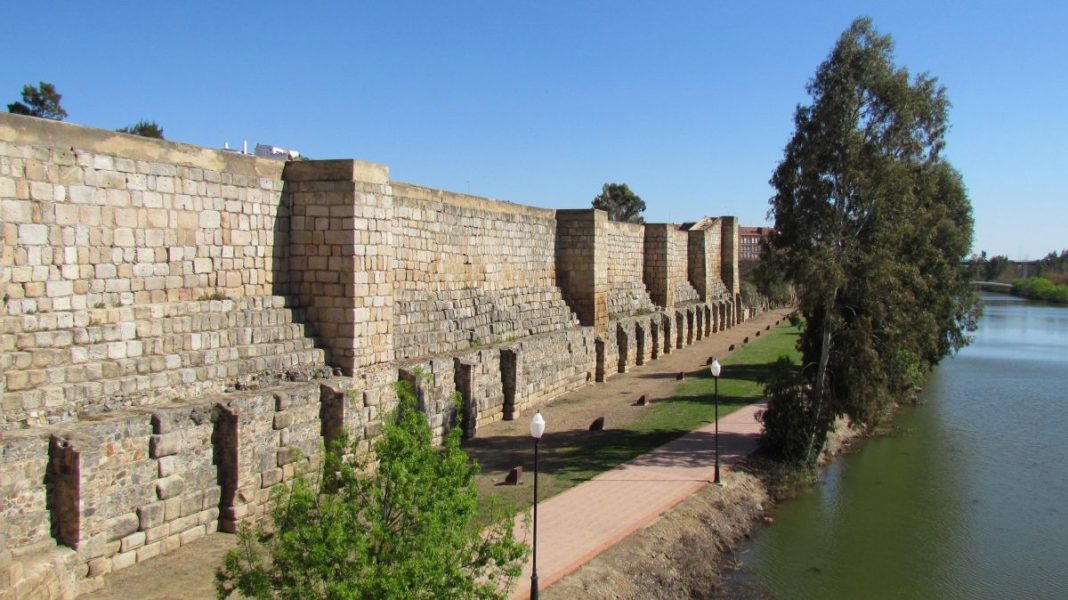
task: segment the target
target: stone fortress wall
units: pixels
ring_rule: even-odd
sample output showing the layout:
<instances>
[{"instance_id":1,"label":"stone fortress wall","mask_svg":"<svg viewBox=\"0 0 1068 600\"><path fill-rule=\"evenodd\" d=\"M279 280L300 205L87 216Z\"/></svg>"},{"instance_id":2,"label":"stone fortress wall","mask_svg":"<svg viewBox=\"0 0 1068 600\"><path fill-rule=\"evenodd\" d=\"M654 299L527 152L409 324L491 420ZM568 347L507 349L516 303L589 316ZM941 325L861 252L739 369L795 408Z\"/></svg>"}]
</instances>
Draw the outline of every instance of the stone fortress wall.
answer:
<instances>
[{"instance_id":1,"label":"stone fortress wall","mask_svg":"<svg viewBox=\"0 0 1068 600\"><path fill-rule=\"evenodd\" d=\"M613 223L601 211L540 209L391 181L386 166L352 160L283 162L0 113L0 408L0 597L54 597L89 587L107 573L172 550L263 511L271 487L316 464L323 445L345 431L366 448L397 401L391 385L399 378L412 381L438 435L460 423L471 436L486 422L519 417L553 398L684 346L743 318L737 271L737 219L710 217L689 225Z\"/></svg>"}]
</instances>

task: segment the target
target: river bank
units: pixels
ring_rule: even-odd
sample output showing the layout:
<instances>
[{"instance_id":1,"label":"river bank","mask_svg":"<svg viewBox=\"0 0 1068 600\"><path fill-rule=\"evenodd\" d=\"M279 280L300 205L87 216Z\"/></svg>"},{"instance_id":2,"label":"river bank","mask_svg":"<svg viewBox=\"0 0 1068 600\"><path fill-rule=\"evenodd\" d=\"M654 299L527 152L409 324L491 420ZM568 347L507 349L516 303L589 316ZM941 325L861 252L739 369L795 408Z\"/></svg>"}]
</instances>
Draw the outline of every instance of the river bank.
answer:
<instances>
[{"instance_id":1,"label":"river bank","mask_svg":"<svg viewBox=\"0 0 1068 600\"><path fill-rule=\"evenodd\" d=\"M542 592L542 596L550 600L564 600L577 597L596 599L693 598L766 598L764 591L735 586L730 575L740 567L734 551L759 528L773 523L770 512L775 503L786 500L813 483L810 479L756 453L724 476L722 486L709 485L663 514L657 519ZM862 433L841 420L836 426L821 457L822 466L852 447Z\"/></svg>"}]
</instances>

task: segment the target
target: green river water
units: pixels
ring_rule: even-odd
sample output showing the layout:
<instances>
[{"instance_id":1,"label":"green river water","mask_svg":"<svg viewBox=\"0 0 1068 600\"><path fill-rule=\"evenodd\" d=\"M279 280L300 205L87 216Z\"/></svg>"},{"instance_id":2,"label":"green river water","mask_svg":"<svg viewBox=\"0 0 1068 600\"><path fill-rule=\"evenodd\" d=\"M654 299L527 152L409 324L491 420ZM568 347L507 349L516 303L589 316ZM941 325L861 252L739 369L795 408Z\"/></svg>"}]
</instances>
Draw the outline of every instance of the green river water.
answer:
<instances>
[{"instance_id":1,"label":"green river water","mask_svg":"<svg viewBox=\"0 0 1068 600\"><path fill-rule=\"evenodd\" d=\"M1068 598L1068 308L1039 305L1008 296L984 295L985 310L972 344L936 368L917 407L903 410L895 422L898 434L862 442L858 452L841 457L823 472L821 485L775 509L775 524L765 528L739 553L745 570L733 581L734 595L788 599L927 598Z\"/></svg>"}]
</instances>

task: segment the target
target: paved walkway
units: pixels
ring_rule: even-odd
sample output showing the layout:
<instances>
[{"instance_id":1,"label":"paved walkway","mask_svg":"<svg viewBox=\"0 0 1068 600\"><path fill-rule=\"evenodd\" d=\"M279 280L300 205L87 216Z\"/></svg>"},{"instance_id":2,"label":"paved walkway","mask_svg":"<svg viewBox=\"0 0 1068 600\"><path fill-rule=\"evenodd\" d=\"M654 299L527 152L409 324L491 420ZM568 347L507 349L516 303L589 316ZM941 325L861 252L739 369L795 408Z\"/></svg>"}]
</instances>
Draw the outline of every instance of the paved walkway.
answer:
<instances>
[{"instance_id":1,"label":"paved walkway","mask_svg":"<svg viewBox=\"0 0 1068 600\"><path fill-rule=\"evenodd\" d=\"M715 424L711 423L539 504L538 545L539 591L546 588L714 480ZM721 474L756 449L760 431L755 415L765 405L753 404L719 419ZM529 560L511 598L517 599L529 598L531 564ZM518 534L531 543L529 532L520 523Z\"/></svg>"}]
</instances>

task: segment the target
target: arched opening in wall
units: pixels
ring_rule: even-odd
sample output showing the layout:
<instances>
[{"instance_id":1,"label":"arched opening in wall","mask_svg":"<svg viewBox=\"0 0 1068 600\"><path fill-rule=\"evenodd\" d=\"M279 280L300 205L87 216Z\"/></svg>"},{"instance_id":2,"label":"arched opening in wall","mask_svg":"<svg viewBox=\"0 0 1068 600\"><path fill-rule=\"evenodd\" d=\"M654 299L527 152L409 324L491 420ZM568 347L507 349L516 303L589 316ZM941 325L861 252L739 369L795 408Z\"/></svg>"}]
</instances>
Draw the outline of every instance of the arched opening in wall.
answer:
<instances>
[{"instance_id":1,"label":"arched opening in wall","mask_svg":"<svg viewBox=\"0 0 1068 600\"><path fill-rule=\"evenodd\" d=\"M663 333L663 351L665 355L671 353L673 345L672 334L672 318L666 314L662 317Z\"/></svg>"},{"instance_id":2,"label":"arched opening in wall","mask_svg":"<svg viewBox=\"0 0 1068 600\"><path fill-rule=\"evenodd\" d=\"M238 517L235 511L235 502L238 485L238 476L239 472L238 455L239 448L238 441L239 428L238 413L222 405L216 405L213 411L213 422L212 439L213 463L216 467L217 481L221 489L219 508L218 530L228 533L236 533Z\"/></svg>"},{"instance_id":3,"label":"arched opening in wall","mask_svg":"<svg viewBox=\"0 0 1068 600\"><path fill-rule=\"evenodd\" d=\"M656 318L650 320L649 327L650 327L651 349L651 360L656 360L659 356L659 329Z\"/></svg>"},{"instance_id":4,"label":"arched opening in wall","mask_svg":"<svg viewBox=\"0 0 1068 600\"><path fill-rule=\"evenodd\" d=\"M727 322L726 302L720 302L718 306L719 310L719 319L718 323L721 331L727 329L729 326Z\"/></svg>"},{"instance_id":5,"label":"arched opening in wall","mask_svg":"<svg viewBox=\"0 0 1068 600\"><path fill-rule=\"evenodd\" d=\"M455 390L461 394L461 426L464 439L473 439L476 433L477 425L477 403L473 397L474 383L474 370L473 365L462 362L458 359L454 359Z\"/></svg>"},{"instance_id":6,"label":"arched opening in wall","mask_svg":"<svg viewBox=\"0 0 1068 600\"><path fill-rule=\"evenodd\" d=\"M676 311L675 315L676 339L676 347L680 349L684 347L685 335L685 320L683 314L680 312Z\"/></svg>"},{"instance_id":7,"label":"arched opening in wall","mask_svg":"<svg viewBox=\"0 0 1068 600\"><path fill-rule=\"evenodd\" d=\"M53 436L50 440L48 463L45 478L46 503L51 519L51 535L58 543L77 550L80 534L80 456L67 440Z\"/></svg>"},{"instance_id":8,"label":"arched opening in wall","mask_svg":"<svg viewBox=\"0 0 1068 600\"><path fill-rule=\"evenodd\" d=\"M704 337L703 312L701 305L694 308L695 328L695 339L699 340Z\"/></svg>"},{"instance_id":9,"label":"arched opening in wall","mask_svg":"<svg viewBox=\"0 0 1068 600\"><path fill-rule=\"evenodd\" d=\"M706 304L702 309L704 316L705 335L707 336L711 335L713 331L712 326L712 312Z\"/></svg>"},{"instance_id":10,"label":"arched opening in wall","mask_svg":"<svg viewBox=\"0 0 1068 600\"><path fill-rule=\"evenodd\" d=\"M330 448L340 437L343 430L345 406L344 405L346 392L326 385L320 385L320 422L321 434L326 448Z\"/></svg>"},{"instance_id":11,"label":"arched opening in wall","mask_svg":"<svg viewBox=\"0 0 1068 600\"><path fill-rule=\"evenodd\" d=\"M605 382L605 354L606 350L604 340L600 338L595 338L595 382Z\"/></svg>"},{"instance_id":12,"label":"arched opening in wall","mask_svg":"<svg viewBox=\"0 0 1068 600\"><path fill-rule=\"evenodd\" d=\"M618 362L617 368L619 373L623 373L626 372L628 357L628 336L622 324L618 324L617 327L617 336Z\"/></svg>"},{"instance_id":13,"label":"arched opening in wall","mask_svg":"<svg viewBox=\"0 0 1068 600\"><path fill-rule=\"evenodd\" d=\"M500 370L502 382L503 400L503 419L509 421L514 419L515 415L515 399L517 384L517 356L515 350L502 349L500 353Z\"/></svg>"},{"instance_id":14,"label":"arched opening in wall","mask_svg":"<svg viewBox=\"0 0 1068 600\"><path fill-rule=\"evenodd\" d=\"M694 314L692 310L687 309L685 312L686 322L686 344L689 345L693 343L694 339L694 330L695 326L694 319Z\"/></svg>"},{"instance_id":15,"label":"arched opening in wall","mask_svg":"<svg viewBox=\"0 0 1068 600\"><path fill-rule=\"evenodd\" d=\"M636 358L635 361L636 365L643 365L645 356L645 331L641 324L635 324L635 331Z\"/></svg>"}]
</instances>

